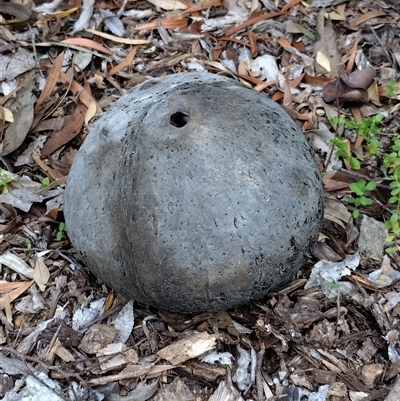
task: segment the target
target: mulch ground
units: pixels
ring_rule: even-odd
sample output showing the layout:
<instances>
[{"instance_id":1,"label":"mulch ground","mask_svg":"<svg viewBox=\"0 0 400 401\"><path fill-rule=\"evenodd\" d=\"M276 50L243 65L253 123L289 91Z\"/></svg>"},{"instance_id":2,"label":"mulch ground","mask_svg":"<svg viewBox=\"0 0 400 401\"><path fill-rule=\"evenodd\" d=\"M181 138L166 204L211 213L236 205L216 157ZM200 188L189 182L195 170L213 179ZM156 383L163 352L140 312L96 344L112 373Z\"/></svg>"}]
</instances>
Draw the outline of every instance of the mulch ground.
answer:
<instances>
[{"instance_id":1,"label":"mulch ground","mask_svg":"<svg viewBox=\"0 0 400 401\"><path fill-rule=\"evenodd\" d=\"M398 401L400 397L400 274L399 207L400 177L400 18L397 0L293 0L231 1L213 0L195 3L184 0L114 1L69 0L48 2L0 2L0 269L0 396L4 400L183 400L233 401L238 400ZM185 71L207 71L232 77L277 102L293 117L315 151L325 188L325 223L316 249L302 270L285 286L261 300L223 312L183 315L159 310L122 298L90 275L71 247L63 217L63 193L71 163L95 120L129 89L148 79Z\"/></svg>"}]
</instances>

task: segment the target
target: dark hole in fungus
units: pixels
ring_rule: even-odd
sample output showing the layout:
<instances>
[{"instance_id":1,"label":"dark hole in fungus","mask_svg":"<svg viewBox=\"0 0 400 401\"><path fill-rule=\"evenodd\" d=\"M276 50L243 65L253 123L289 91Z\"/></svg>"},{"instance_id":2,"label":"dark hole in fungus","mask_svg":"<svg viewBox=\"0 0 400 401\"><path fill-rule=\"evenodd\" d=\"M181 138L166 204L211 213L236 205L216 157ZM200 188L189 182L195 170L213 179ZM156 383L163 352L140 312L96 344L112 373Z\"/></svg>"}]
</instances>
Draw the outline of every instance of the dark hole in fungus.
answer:
<instances>
[{"instance_id":1,"label":"dark hole in fungus","mask_svg":"<svg viewBox=\"0 0 400 401\"><path fill-rule=\"evenodd\" d=\"M172 114L170 118L170 124L176 127L180 128L186 125L189 120L189 116L185 113L181 112L177 112L173 114Z\"/></svg>"}]
</instances>

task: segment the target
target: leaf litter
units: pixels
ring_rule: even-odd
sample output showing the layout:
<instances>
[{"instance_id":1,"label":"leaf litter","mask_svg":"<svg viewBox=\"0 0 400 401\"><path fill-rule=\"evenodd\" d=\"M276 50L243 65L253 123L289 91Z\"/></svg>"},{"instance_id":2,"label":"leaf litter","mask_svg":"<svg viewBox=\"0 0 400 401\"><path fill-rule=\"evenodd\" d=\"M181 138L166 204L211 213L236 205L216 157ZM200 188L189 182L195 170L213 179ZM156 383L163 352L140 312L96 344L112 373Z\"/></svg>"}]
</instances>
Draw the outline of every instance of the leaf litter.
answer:
<instances>
[{"instance_id":1,"label":"leaf litter","mask_svg":"<svg viewBox=\"0 0 400 401\"><path fill-rule=\"evenodd\" d=\"M273 400L374 400L397 401L400 390L400 278L399 195L400 131L400 18L396 0L379 1L313 0L211 1L197 2L163 0L107 2L71 1L4 2L0 11L0 142L0 268L0 369L2 373L0 395L4 401L29 397L33 400ZM325 187L325 223L315 252L288 286L258 302L224 312L184 315L155 310L122 298L97 281L82 267L61 227L63 186L73 159L97 115L110 107L125 91L147 79L184 71L206 71L230 76L279 102L303 130L316 154ZM361 180L375 190L364 192ZM364 201L360 206L353 202L358 197Z\"/></svg>"}]
</instances>

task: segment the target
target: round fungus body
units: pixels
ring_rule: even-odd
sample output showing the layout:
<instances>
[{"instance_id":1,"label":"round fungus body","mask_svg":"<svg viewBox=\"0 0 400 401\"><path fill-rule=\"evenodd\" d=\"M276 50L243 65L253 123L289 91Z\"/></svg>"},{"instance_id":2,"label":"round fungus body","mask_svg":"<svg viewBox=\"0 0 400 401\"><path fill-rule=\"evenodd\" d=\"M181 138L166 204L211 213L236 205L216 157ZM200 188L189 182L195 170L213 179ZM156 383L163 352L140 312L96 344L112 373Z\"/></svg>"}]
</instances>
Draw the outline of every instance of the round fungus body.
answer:
<instances>
[{"instance_id":1,"label":"round fungus body","mask_svg":"<svg viewBox=\"0 0 400 401\"><path fill-rule=\"evenodd\" d=\"M90 270L108 285L126 296L161 309L183 312L214 311L230 308L262 297L291 278L300 269L315 246L322 222L323 210L323 196L321 180L314 156L303 135L289 116L265 96L230 79L208 73L182 73L146 81L129 91L99 119L85 140L71 168L65 194L65 219L71 241Z\"/></svg>"}]
</instances>

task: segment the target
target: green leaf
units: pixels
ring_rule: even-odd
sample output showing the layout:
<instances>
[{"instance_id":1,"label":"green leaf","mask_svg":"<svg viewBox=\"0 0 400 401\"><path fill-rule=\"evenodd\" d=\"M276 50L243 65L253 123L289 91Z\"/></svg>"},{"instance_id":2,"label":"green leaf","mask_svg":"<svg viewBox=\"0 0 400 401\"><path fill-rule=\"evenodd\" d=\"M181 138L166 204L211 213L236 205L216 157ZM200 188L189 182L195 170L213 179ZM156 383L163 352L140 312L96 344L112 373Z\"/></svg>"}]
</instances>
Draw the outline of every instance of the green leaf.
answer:
<instances>
[{"instance_id":1,"label":"green leaf","mask_svg":"<svg viewBox=\"0 0 400 401\"><path fill-rule=\"evenodd\" d=\"M349 203L351 203L355 204L357 201L357 199L351 196L350 195L347 199Z\"/></svg>"},{"instance_id":2,"label":"green leaf","mask_svg":"<svg viewBox=\"0 0 400 401\"><path fill-rule=\"evenodd\" d=\"M42 181L42 183L40 187L42 189L43 189L50 185L51 182L49 178L47 177L45 177Z\"/></svg>"},{"instance_id":3,"label":"green leaf","mask_svg":"<svg viewBox=\"0 0 400 401\"><path fill-rule=\"evenodd\" d=\"M353 157L349 157L349 160L348 160L351 167L355 170L359 170L361 167L360 163L357 159Z\"/></svg>"},{"instance_id":4,"label":"green leaf","mask_svg":"<svg viewBox=\"0 0 400 401\"><path fill-rule=\"evenodd\" d=\"M373 204L373 200L367 197L363 196L360 199L360 204L364 206Z\"/></svg>"},{"instance_id":5,"label":"green leaf","mask_svg":"<svg viewBox=\"0 0 400 401\"><path fill-rule=\"evenodd\" d=\"M398 202L399 200L400 199L396 196L392 196L394 197L389 198L388 203L389 203L393 204Z\"/></svg>"},{"instance_id":6,"label":"green leaf","mask_svg":"<svg viewBox=\"0 0 400 401\"><path fill-rule=\"evenodd\" d=\"M314 41L316 41L316 35L312 32L303 26L299 24L296 23L297 28L307 37L311 40Z\"/></svg>"},{"instance_id":7,"label":"green leaf","mask_svg":"<svg viewBox=\"0 0 400 401\"><path fill-rule=\"evenodd\" d=\"M338 283L328 282L323 283L326 284L324 285L330 289L336 289L340 288L340 284Z\"/></svg>"},{"instance_id":8,"label":"green leaf","mask_svg":"<svg viewBox=\"0 0 400 401\"><path fill-rule=\"evenodd\" d=\"M65 229L65 223L63 222L62 221L59 225L59 231L63 232Z\"/></svg>"},{"instance_id":9,"label":"green leaf","mask_svg":"<svg viewBox=\"0 0 400 401\"><path fill-rule=\"evenodd\" d=\"M373 181L371 181L365 186L365 190L371 191L375 189L377 187L377 183Z\"/></svg>"},{"instance_id":10,"label":"green leaf","mask_svg":"<svg viewBox=\"0 0 400 401\"><path fill-rule=\"evenodd\" d=\"M59 241L62 239L63 233L62 231L58 231L56 235L56 240Z\"/></svg>"},{"instance_id":11,"label":"green leaf","mask_svg":"<svg viewBox=\"0 0 400 401\"><path fill-rule=\"evenodd\" d=\"M392 242L394 240L395 236L393 235L388 235L385 240L385 242Z\"/></svg>"},{"instance_id":12,"label":"green leaf","mask_svg":"<svg viewBox=\"0 0 400 401\"><path fill-rule=\"evenodd\" d=\"M370 143L366 146L368 147L368 151L372 154L376 154L379 145L379 141L374 139L370 141Z\"/></svg>"},{"instance_id":13,"label":"green leaf","mask_svg":"<svg viewBox=\"0 0 400 401\"><path fill-rule=\"evenodd\" d=\"M360 185L361 180L359 183L353 183L349 184L349 188L358 195L360 196L364 194L363 187L364 186L360 186Z\"/></svg>"},{"instance_id":14,"label":"green leaf","mask_svg":"<svg viewBox=\"0 0 400 401\"><path fill-rule=\"evenodd\" d=\"M388 229L389 231L392 227L392 223L389 219L388 221L385 221L384 224L384 228Z\"/></svg>"},{"instance_id":15,"label":"green leaf","mask_svg":"<svg viewBox=\"0 0 400 401\"><path fill-rule=\"evenodd\" d=\"M333 125L337 125L339 121L339 119L336 115L334 118L333 116L330 120L331 124Z\"/></svg>"},{"instance_id":16,"label":"green leaf","mask_svg":"<svg viewBox=\"0 0 400 401\"><path fill-rule=\"evenodd\" d=\"M396 212L392 214L390 218L390 220L393 224L394 223L398 222L399 218L399 216L397 212Z\"/></svg>"},{"instance_id":17,"label":"green leaf","mask_svg":"<svg viewBox=\"0 0 400 401\"><path fill-rule=\"evenodd\" d=\"M387 248L386 247L385 252L389 254L392 253L399 251L397 250L399 249L395 246L391 247Z\"/></svg>"},{"instance_id":18,"label":"green leaf","mask_svg":"<svg viewBox=\"0 0 400 401\"><path fill-rule=\"evenodd\" d=\"M352 215L354 219L357 219L359 215L359 211L360 210L357 209L353 210Z\"/></svg>"}]
</instances>

